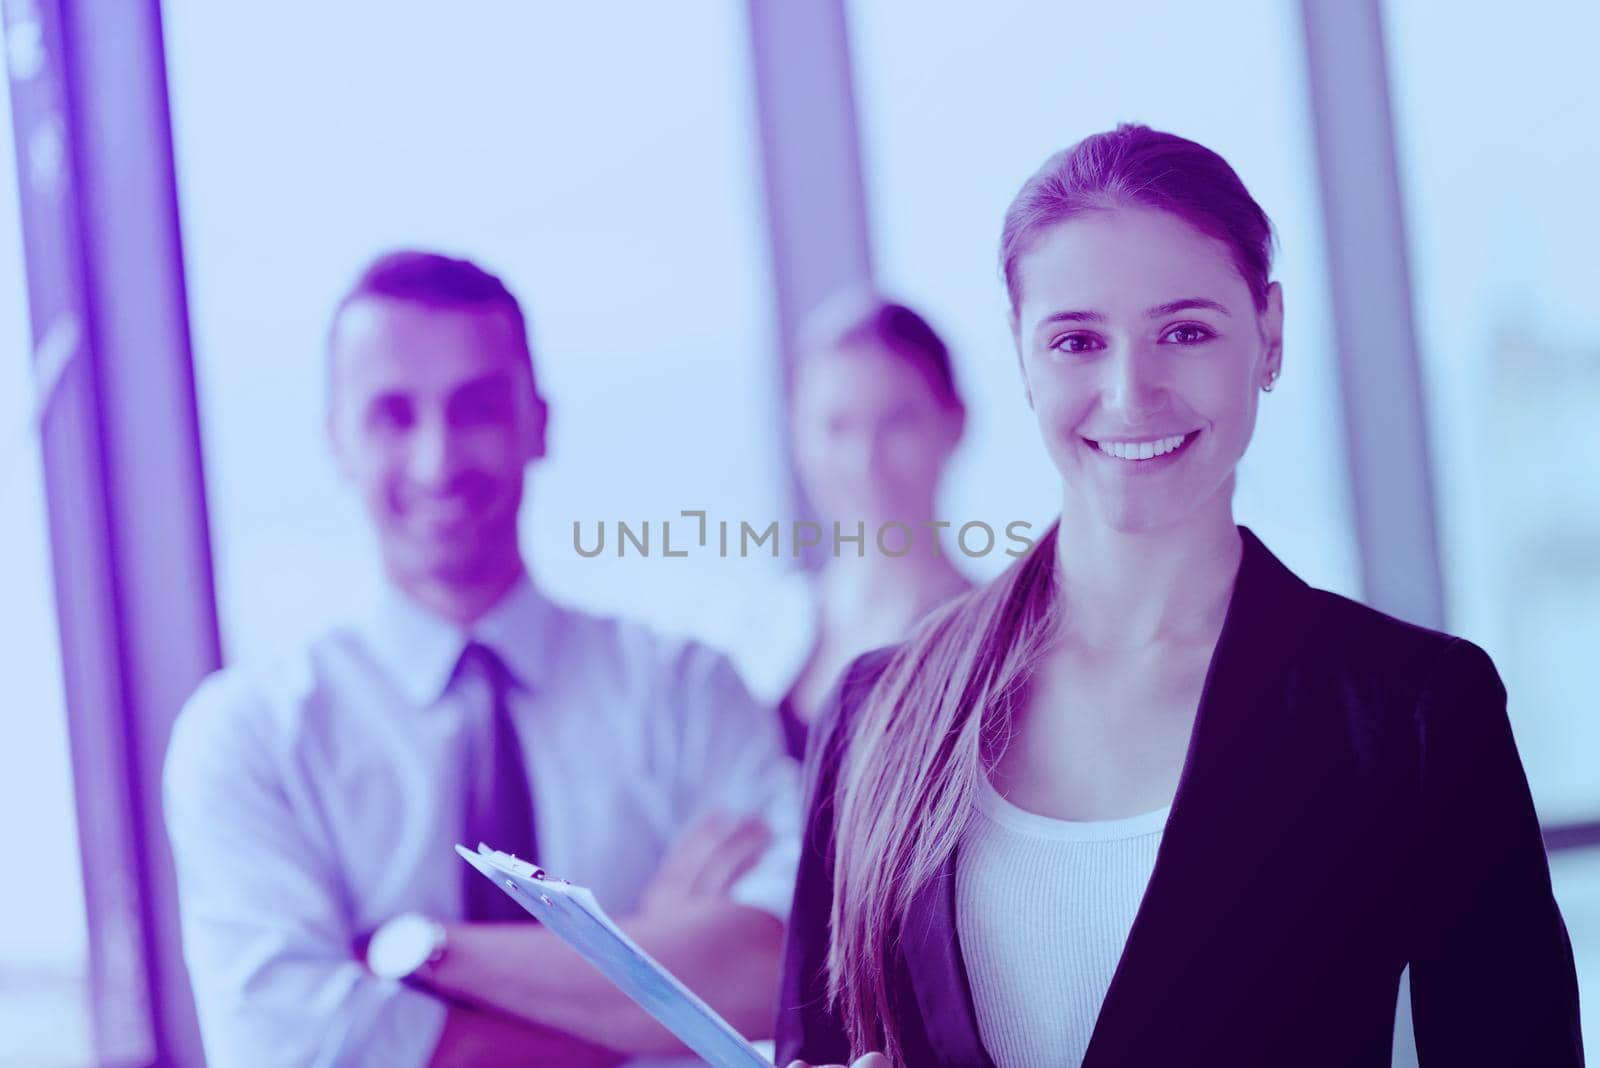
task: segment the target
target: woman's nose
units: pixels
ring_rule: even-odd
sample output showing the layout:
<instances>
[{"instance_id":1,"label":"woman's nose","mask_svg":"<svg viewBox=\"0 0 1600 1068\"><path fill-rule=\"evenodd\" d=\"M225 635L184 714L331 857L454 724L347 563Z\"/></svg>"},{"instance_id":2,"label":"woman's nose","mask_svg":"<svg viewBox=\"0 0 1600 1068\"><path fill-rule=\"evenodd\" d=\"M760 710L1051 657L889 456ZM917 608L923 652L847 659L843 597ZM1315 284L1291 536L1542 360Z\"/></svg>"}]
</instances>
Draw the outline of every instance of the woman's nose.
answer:
<instances>
[{"instance_id":1,"label":"woman's nose","mask_svg":"<svg viewBox=\"0 0 1600 1068\"><path fill-rule=\"evenodd\" d=\"M834 443L835 455L841 468L858 477L866 474L872 467L876 450L875 436L870 428L856 427L836 437Z\"/></svg>"},{"instance_id":2,"label":"woman's nose","mask_svg":"<svg viewBox=\"0 0 1600 1068\"><path fill-rule=\"evenodd\" d=\"M1102 387L1102 404L1109 411L1116 413L1128 426L1135 426L1166 405L1166 387L1157 356L1133 349L1128 349L1103 362L1107 372Z\"/></svg>"}]
</instances>

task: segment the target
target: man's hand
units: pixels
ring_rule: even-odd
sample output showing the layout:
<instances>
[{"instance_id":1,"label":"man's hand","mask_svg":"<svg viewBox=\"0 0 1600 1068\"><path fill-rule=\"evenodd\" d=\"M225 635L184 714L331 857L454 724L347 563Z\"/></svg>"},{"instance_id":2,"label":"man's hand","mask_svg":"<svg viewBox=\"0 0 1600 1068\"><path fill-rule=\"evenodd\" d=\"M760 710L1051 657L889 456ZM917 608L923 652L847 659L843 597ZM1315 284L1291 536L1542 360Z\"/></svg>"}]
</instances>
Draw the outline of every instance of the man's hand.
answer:
<instances>
[{"instance_id":1,"label":"man's hand","mask_svg":"<svg viewBox=\"0 0 1600 1068\"><path fill-rule=\"evenodd\" d=\"M880 1053L870 1053L854 1061L848 1068L889 1068L889 1062ZM794 1060L786 1068L814 1068L806 1062L799 1060ZM822 1065L815 1068L847 1068L843 1065Z\"/></svg>"},{"instance_id":2,"label":"man's hand","mask_svg":"<svg viewBox=\"0 0 1600 1068\"><path fill-rule=\"evenodd\" d=\"M714 811L699 818L674 843L663 858L641 898L638 911L640 915L651 915L676 911L689 901L727 898L733 886L762 856L771 840L770 830L758 816L737 817L724 812Z\"/></svg>"},{"instance_id":3,"label":"man's hand","mask_svg":"<svg viewBox=\"0 0 1600 1068\"><path fill-rule=\"evenodd\" d=\"M728 900L729 890L767 849L769 832L761 820L716 813L696 821L666 852L637 910L618 922L626 933L740 1031L755 1038L770 1033L782 946L782 923L774 915ZM421 981L442 995L524 1019L591 1043L635 1055L682 1054L680 1042L550 931L536 924L447 924L448 948L441 960L418 973Z\"/></svg>"}]
</instances>

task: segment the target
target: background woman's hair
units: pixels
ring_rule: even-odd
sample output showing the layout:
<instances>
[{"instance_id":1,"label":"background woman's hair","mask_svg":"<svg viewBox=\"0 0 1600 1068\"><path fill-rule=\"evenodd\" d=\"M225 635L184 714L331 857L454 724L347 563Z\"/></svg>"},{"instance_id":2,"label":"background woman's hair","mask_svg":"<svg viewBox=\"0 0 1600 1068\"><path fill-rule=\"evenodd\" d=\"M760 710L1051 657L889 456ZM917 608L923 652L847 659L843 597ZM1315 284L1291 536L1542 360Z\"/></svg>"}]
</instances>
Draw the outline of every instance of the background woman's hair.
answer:
<instances>
[{"instance_id":1,"label":"background woman's hair","mask_svg":"<svg viewBox=\"0 0 1600 1068\"><path fill-rule=\"evenodd\" d=\"M850 724L837 787L834 893L828 961L828 990L855 1050L881 1049L897 1064L902 1050L891 992L901 926L913 899L950 857L968 820L977 783L1007 746L1014 708L1024 699L1035 666L1055 631L1055 557L1058 526L1053 525L1031 550L992 582L954 601L928 618L896 654ZM1224 159L1199 144L1142 126L1122 125L1055 154L1024 184L1005 215L1000 259L1015 316L1020 303L1016 263L1044 230L1082 211L1134 204L1168 211L1227 244L1259 308L1265 307L1272 238L1270 222Z\"/></svg>"},{"instance_id":2,"label":"background woman's hair","mask_svg":"<svg viewBox=\"0 0 1600 1068\"><path fill-rule=\"evenodd\" d=\"M850 291L836 295L810 316L801 333L801 350L807 354L853 346L872 346L881 348L903 359L922 374L940 403L959 408L962 404L955 381L950 354L946 343L923 317L906 305L891 301L872 291Z\"/></svg>"},{"instance_id":3,"label":"background woman's hair","mask_svg":"<svg viewBox=\"0 0 1600 1068\"><path fill-rule=\"evenodd\" d=\"M1266 305L1273 246L1272 224L1230 165L1217 153L1191 140L1136 124L1121 124L1111 131L1093 135L1050 157L1024 184L1006 212L1000 244L1000 263L1014 321L1020 304L1017 263L1043 231L1073 216L1089 210L1134 206L1163 210L1183 219L1200 232L1225 243L1260 312Z\"/></svg>"}]
</instances>

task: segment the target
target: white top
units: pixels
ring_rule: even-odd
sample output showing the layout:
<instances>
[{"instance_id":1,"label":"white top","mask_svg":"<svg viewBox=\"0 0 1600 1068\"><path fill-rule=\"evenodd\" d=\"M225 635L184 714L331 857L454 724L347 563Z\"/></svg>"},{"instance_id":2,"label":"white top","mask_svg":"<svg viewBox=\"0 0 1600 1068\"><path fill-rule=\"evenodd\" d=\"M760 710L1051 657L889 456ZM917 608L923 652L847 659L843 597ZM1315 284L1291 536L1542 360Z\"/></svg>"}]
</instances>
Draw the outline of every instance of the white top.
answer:
<instances>
[{"instance_id":1,"label":"white top","mask_svg":"<svg viewBox=\"0 0 1600 1068\"><path fill-rule=\"evenodd\" d=\"M1022 810L1003 798L984 776L980 776L979 797L957 852L956 920L961 951L972 989L980 1035L997 1068L1057 1068L1080 1065L1148 881L1170 808L1118 820L1079 822L1054 819Z\"/></svg>"},{"instance_id":2,"label":"white top","mask_svg":"<svg viewBox=\"0 0 1600 1068\"><path fill-rule=\"evenodd\" d=\"M352 958L351 943L393 916L414 910L442 918L460 917L464 862L451 850L464 831L461 755L472 731L489 729L488 699L446 684L469 636L391 591L370 620L327 633L290 660L261 669L230 667L204 682L177 721L165 768L166 817L178 871L185 952L210 1062L233 1065L425 1065L442 1031L446 1007L423 992L372 977ZM530 768L542 865L554 874L588 886L614 916L631 912L668 844L691 819L711 806L766 813L775 845L734 890L734 899L786 919L797 856L798 786L771 711L753 702L725 659L696 644L667 641L636 625L584 615L547 601L524 579L469 635L496 650L520 684L509 696Z\"/></svg>"}]
</instances>

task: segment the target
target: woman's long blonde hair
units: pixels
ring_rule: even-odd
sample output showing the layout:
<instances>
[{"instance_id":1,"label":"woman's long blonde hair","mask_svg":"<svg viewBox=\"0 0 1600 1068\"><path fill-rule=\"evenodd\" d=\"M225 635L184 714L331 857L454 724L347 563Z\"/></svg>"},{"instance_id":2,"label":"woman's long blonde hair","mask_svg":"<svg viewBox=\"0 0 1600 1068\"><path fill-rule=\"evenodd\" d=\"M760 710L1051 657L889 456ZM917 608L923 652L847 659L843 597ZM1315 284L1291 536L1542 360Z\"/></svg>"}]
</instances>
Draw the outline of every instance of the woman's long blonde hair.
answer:
<instances>
[{"instance_id":1,"label":"woman's long blonde hair","mask_svg":"<svg viewBox=\"0 0 1600 1068\"><path fill-rule=\"evenodd\" d=\"M952 855L968 817L978 778L1004 750L1014 708L1025 694L1032 669L1054 634L1056 525L1032 549L992 582L960 598L927 620L888 665L851 725L837 786L834 891L828 960L828 990L855 1050L881 1049L896 1064L903 1049L890 997L897 940L911 901ZM1265 305L1272 250L1271 223L1223 157L1194 142L1143 126L1126 124L1090 137L1051 157L1023 186L1006 211L999 255L1014 325L1020 299L1018 264L1041 233L1076 214L1108 207L1137 205L1168 211L1227 246L1259 309Z\"/></svg>"},{"instance_id":2,"label":"woman's long blonde hair","mask_svg":"<svg viewBox=\"0 0 1600 1068\"><path fill-rule=\"evenodd\" d=\"M914 895L938 870L953 851L965 823L978 778L993 755L1003 750L1011 705L1021 697L1033 665L1051 633L1056 525L998 578L961 597L927 619L891 661L852 724L839 779L834 893L828 965L830 999L840 1008L853 1050L880 1049L896 1064L901 1050L890 1005L890 976L900 924Z\"/></svg>"}]
</instances>

